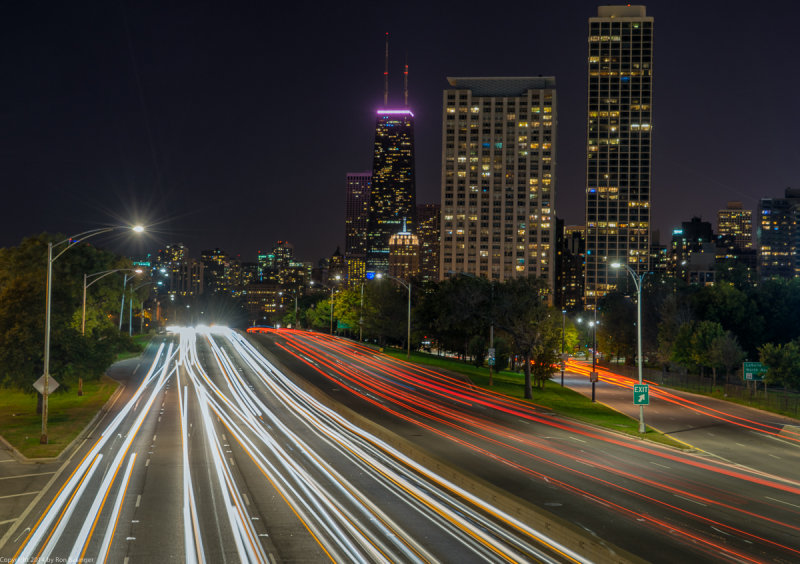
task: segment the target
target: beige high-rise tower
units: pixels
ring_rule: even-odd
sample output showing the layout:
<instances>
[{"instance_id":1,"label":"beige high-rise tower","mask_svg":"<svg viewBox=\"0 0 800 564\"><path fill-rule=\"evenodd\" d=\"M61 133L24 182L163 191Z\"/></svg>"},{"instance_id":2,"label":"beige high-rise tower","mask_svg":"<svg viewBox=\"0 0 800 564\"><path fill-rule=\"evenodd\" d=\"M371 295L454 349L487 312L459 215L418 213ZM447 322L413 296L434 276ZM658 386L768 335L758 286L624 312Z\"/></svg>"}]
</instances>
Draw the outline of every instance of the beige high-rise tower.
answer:
<instances>
[{"instance_id":1,"label":"beige high-rise tower","mask_svg":"<svg viewBox=\"0 0 800 564\"><path fill-rule=\"evenodd\" d=\"M551 77L510 77L506 78L447 78L452 88L444 91L443 105L441 211L440 279L464 273L499 281L530 275L545 278L552 290L554 282L556 125L557 117L555 79Z\"/></svg>"},{"instance_id":2,"label":"beige high-rise tower","mask_svg":"<svg viewBox=\"0 0 800 564\"><path fill-rule=\"evenodd\" d=\"M653 17L647 17L645 6L599 6L597 17L589 17L588 58L588 116L587 139L586 231L585 302L590 306L618 284L625 273L608 267L615 262L625 263L639 274L648 271L651 212L651 140L653 124L652 92L653 74Z\"/></svg>"}]
</instances>

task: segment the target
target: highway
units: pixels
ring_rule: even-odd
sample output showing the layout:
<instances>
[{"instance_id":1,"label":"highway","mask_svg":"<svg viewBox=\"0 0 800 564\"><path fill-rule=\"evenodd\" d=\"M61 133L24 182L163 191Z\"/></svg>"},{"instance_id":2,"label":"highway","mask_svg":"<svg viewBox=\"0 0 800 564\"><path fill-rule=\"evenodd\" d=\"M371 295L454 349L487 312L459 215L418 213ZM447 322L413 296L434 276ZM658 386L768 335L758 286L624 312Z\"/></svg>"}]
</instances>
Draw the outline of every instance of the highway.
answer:
<instances>
[{"instance_id":1,"label":"highway","mask_svg":"<svg viewBox=\"0 0 800 564\"><path fill-rule=\"evenodd\" d=\"M797 468L791 467L772 474L729 463L702 453L688 453L628 438L553 416L541 407L474 389L460 378L395 360L350 342L315 333L281 330L259 335L266 354L287 373L296 374L367 419L396 432L419 449L525 502L582 528L589 538L602 539L649 562L792 562L800 559L800 485Z\"/></svg>"},{"instance_id":2,"label":"highway","mask_svg":"<svg viewBox=\"0 0 800 564\"><path fill-rule=\"evenodd\" d=\"M509 509L500 491L491 502L427 466L318 399L268 359L242 335L224 328L176 328L173 335L150 347L147 358L110 414L87 436L29 508L14 524L8 542L0 548L1 561L186 562L588 562L594 559L583 547L566 545ZM623 561L607 552L609 561Z\"/></svg>"}]
</instances>

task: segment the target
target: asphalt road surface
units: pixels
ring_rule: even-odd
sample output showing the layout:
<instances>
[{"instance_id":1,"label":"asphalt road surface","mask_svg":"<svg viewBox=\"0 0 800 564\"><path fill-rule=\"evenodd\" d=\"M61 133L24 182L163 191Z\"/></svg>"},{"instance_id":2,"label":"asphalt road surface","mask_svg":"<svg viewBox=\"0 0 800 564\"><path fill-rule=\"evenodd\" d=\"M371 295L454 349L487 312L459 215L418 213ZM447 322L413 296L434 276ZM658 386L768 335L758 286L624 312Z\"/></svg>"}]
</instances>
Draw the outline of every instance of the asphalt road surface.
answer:
<instances>
[{"instance_id":1,"label":"asphalt road surface","mask_svg":"<svg viewBox=\"0 0 800 564\"><path fill-rule=\"evenodd\" d=\"M595 541L566 546L544 527L536 528L498 492L493 500L478 496L427 466L314 397L261 354L248 340L230 330L183 330L151 347L147 357L130 375L123 395L97 428L89 432L21 516L15 520L0 551L0 561L41 562L367 562L586 562L594 560ZM600 543L608 561L623 561Z\"/></svg>"},{"instance_id":2,"label":"asphalt road surface","mask_svg":"<svg viewBox=\"0 0 800 564\"><path fill-rule=\"evenodd\" d=\"M288 373L310 383L363 417L389 429L425 453L535 507L582 529L588 538L603 540L650 562L794 562L800 560L800 484L797 467L788 465L770 473L728 462L703 452L682 452L558 418L535 406L476 390L461 379L398 361L347 341L312 333L279 329L259 336L265 354ZM795 456L793 442L776 442L772 446L787 457Z\"/></svg>"}]
</instances>

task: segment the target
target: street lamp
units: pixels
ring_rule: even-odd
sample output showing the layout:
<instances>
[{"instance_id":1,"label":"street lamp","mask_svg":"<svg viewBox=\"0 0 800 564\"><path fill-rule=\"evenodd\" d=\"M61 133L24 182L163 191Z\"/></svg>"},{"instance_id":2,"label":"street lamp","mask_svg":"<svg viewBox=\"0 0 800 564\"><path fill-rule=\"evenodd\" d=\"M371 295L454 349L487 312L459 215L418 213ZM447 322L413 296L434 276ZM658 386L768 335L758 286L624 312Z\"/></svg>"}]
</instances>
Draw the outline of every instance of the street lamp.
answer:
<instances>
[{"instance_id":1,"label":"street lamp","mask_svg":"<svg viewBox=\"0 0 800 564\"><path fill-rule=\"evenodd\" d=\"M132 271L138 274L143 273L142 269L136 269L121 268L117 269L113 269L89 274L84 273L82 309L82 336L85 336L86 307L87 297L87 288L99 281L103 278L117 272L124 271ZM90 282L86 283L90 278L95 278Z\"/></svg>"},{"instance_id":2,"label":"street lamp","mask_svg":"<svg viewBox=\"0 0 800 564\"><path fill-rule=\"evenodd\" d=\"M410 349L411 327L411 283L410 281L407 283L400 279L396 277L387 274L379 273L376 275L379 279L385 276L399 283L408 290L408 298L407 331L407 358L410 358Z\"/></svg>"},{"instance_id":3,"label":"street lamp","mask_svg":"<svg viewBox=\"0 0 800 564\"><path fill-rule=\"evenodd\" d=\"M646 273L639 274L627 264L613 263L609 266L616 269L624 267L631 276L635 285L637 293L637 359L639 384L643 384L642 364L643 360L642 355L642 322L641 313L642 291L643 279ZM644 420L643 407L640 403L639 408L640 415L639 418L639 433L646 433Z\"/></svg>"},{"instance_id":4,"label":"street lamp","mask_svg":"<svg viewBox=\"0 0 800 564\"><path fill-rule=\"evenodd\" d=\"M564 387L565 357L565 328L566 310L562 308L562 331L561 354L561 387Z\"/></svg>"},{"instance_id":5,"label":"street lamp","mask_svg":"<svg viewBox=\"0 0 800 564\"><path fill-rule=\"evenodd\" d=\"M115 230L122 227L103 227L82 232L56 243L48 242L48 256L46 282L46 299L44 353L44 360L42 394L42 428L40 440L40 444L48 444L47 429L49 383L50 375L49 371L50 349L51 303L52 287L52 263L74 246L86 239ZM131 228L136 233L144 232L144 227L138 225ZM62 245L67 245L54 256L53 249Z\"/></svg>"},{"instance_id":6,"label":"street lamp","mask_svg":"<svg viewBox=\"0 0 800 564\"><path fill-rule=\"evenodd\" d=\"M329 333L333 336L333 294L336 286L331 285L329 286L323 283L318 282L319 285L324 287L330 290L331 296L329 301L330 305L330 326ZM337 275L333 278L337 281L341 280L341 275ZM312 285L316 282L312 281L311 283Z\"/></svg>"},{"instance_id":7,"label":"street lamp","mask_svg":"<svg viewBox=\"0 0 800 564\"><path fill-rule=\"evenodd\" d=\"M131 289L131 295L129 299L129 336L132 336L132 305L134 293L136 290L144 286L156 284L155 281L150 280L142 283L136 286ZM142 305L140 319L140 333L144 332L143 331L143 327L144 301L142 301ZM141 270L138 270L137 273L141 273Z\"/></svg>"}]
</instances>

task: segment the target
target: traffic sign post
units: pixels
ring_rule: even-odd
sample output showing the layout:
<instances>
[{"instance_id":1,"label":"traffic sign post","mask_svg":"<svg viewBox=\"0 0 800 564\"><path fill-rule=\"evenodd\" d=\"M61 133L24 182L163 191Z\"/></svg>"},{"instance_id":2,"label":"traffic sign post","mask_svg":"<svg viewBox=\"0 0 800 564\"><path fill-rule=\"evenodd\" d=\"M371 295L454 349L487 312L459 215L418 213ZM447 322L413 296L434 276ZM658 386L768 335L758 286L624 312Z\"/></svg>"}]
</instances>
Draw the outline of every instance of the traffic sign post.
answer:
<instances>
[{"instance_id":1,"label":"traffic sign post","mask_svg":"<svg viewBox=\"0 0 800 564\"><path fill-rule=\"evenodd\" d=\"M759 362L743 362L743 379L746 381L762 381L768 369L767 366Z\"/></svg>"},{"instance_id":2,"label":"traffic sign post","mask_svg":"<svg viewBox=\"0 0 800 564\"><path fill-rule=\"evenodd\" d=\"M633 389L633 404L642 406L645 405L649 405L649 384L634 384Z\"/></svg>"}]
</instances>

